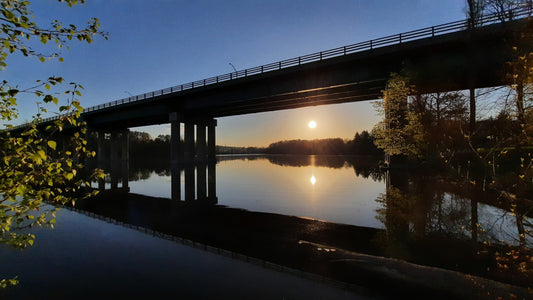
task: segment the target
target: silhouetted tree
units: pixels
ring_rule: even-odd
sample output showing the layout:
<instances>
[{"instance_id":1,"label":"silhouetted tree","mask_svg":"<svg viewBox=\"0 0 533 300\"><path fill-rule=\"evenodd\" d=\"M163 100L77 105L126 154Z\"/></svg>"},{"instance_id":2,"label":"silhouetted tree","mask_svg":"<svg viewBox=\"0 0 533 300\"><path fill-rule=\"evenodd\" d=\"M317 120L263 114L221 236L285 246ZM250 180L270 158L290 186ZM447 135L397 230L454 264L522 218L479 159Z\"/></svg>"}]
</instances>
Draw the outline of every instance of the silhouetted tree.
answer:
<instances>
[{"instance_id":1,"label":"silhouetted tree","mask_svg":"<svg viewBox=\"0 0 533 300\"><path fill-rule=\"evenodd\" d=\"M514 19L514 16L512 10L518 8L523 7L527 7L532 8L532 0L485 0L486 4L485 3L485 8L488 13L493 13L497 14L498 18L502 22L510 21Z\"/></svg>"},{"instance_id":2,"label":"silhouetted tree","mask_svg":"<svg viewBox=\"0 0 533 300\"><path fill-rule=\"evenodd\" d=\"M468 26L469 28L473 28L479 26L485 10L485 5L487 0L467 0L467 6L465 10L468 22Z\"/></svg>"},{"instance_id":3,"label":"silhouetted tree","mask_svg":"<svg viewBox=\"0 0 533 300\"><path fill-rule=\"evenodd\" d=\"M265 152L271 154L332 154L336 155L343 154L349 154L349 150L345 141L340 138L330 138L328 139L304 140L295 140L281 141L271 144L266 148Z\"/></svg>"},{"instance_id":4,"label":"silhouetted tree","mask_svg":"<svg viewBox=\"0 0 533 300\"><path fill-rule=\"evenodd\" d=\"M353 140L348 143L348 146L352 154L361 155L383 155L382 151L377 148L374 143L374 138L369 132L365 130L360 133L358 131L355 135Z\"/></svg>"}]
</instances>

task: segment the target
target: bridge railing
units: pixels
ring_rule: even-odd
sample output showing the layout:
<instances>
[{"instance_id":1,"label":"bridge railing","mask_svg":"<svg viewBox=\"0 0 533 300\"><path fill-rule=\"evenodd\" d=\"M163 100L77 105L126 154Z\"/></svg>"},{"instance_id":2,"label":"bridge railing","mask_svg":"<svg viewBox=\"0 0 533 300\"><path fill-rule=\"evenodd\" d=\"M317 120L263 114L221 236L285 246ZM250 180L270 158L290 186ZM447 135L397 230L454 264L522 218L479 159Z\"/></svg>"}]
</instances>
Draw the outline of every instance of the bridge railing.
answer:
<instances>
[{"instance_id":1,"label":"bridge railing","mask_svg":"<svg viewBox=\"0 0 533 300\"><path fill-rule=\"evenodd\" d=\"M229 73L187 83L167 88L133 96L102 104L84 109L84 112L88 112L128 103L157 97L163 95L170 94L227 81L278 70L303 64L313 62L320 61L327 58L337 57L386 46L398 44L405 42L461 31L469 28L469 20L461 20L392 35L387 36L358 43L309 54L272 63ZM506 12L507 18L518 19L532 16L533 10L529 5ZM476 22L475 27L478 27L503 22L501 14L494 14L485 15ZM60 117L52 117L43 120L44 123Z\"/></svg>"}]
</instances>

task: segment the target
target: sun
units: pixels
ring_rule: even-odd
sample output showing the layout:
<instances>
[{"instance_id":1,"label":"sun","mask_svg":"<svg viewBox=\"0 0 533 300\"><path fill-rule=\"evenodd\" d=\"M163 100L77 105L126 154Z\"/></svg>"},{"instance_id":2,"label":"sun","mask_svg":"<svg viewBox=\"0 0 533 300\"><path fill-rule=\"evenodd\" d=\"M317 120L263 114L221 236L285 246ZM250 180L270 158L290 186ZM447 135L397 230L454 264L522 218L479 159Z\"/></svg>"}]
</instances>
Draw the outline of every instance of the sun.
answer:
<instances>
[{"instance_id":1,"label":"sun","mask_svg":"<svg viewBox=\"0 0 533 300\"><path fill-rule=\"evenodd\" d=\"M308 127L312 129L316 128L317 124L314 120L311 120L310 122L309 120Z\"/></svg>"}]
</instances>

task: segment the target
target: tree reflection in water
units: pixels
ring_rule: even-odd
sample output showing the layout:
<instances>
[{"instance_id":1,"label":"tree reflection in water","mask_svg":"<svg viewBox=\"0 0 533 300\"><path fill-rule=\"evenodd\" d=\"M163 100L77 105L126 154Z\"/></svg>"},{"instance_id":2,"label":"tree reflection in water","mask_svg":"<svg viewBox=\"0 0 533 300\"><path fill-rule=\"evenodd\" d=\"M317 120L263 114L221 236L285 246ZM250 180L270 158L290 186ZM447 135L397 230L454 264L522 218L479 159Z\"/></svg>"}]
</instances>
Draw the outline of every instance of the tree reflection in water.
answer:
<instances>
[{"instance_id":1,"label":"tree reflection in water","mask_svg":"<svg viewBox=\"0 0 533 300\"><path fill-rule=\"evenodd\" d=\"M387 189L375 200L382 206L376 210L377 214L376 218L385 224L386 230L380 238L386 245L386 253L391 256L409 259L417 255L424 249L431 251L426 256L437 256L436 265L453 258L458 271L472 269L474 263L467 260L469 253L473 253L480 259L485 261L485 271L478 267L473 268L484 276L511 283L530 286L533 273L532 237L533 231L531 213L531 203L513 203L503 202L498 195L463 189L464 193L453 184L439 177L389 170L386 174ZM456 244L461 246L450 252L449 244ZM440 248L449 249L444 253Z\"/></svg>"}]
</instances>

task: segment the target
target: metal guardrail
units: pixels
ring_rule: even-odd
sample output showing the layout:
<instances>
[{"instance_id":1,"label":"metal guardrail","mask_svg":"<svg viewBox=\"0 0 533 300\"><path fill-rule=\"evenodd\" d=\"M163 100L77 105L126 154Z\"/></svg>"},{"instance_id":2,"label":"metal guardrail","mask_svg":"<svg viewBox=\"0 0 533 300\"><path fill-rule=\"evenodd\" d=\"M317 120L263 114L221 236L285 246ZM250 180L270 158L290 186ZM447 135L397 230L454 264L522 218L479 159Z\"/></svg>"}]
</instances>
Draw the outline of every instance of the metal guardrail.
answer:
<instances>
[{"instance_id":1,"label":"metal guardrail","mask_svg":"<svg viewBox=\"0 0 533 300\"><path fill-rule=\"evenodd\" d=\"M84 113L133 102L152 98L163 95L184 91L250 76L283 69L304 64L323 60L328 58L337 57L364 51L430 37L434 37L445 34L462 31L469 28L469 22L466 18L465 20L457 21L387 36L358 43L327 50L276 62L204 79L195 81L121 99L90 107L83 109ZM508 16L512 16L513 20L532 16L533 10L531 7L516 8L505 13ZM500 14L495 13L484 16L475 23L476 28L488 25L502 22ZM49 122L57 119L61 116L56 116L44 119L40 122ZM17 128L26 125L20 125L14 128Z\"/></svg>"}]
</instances>

